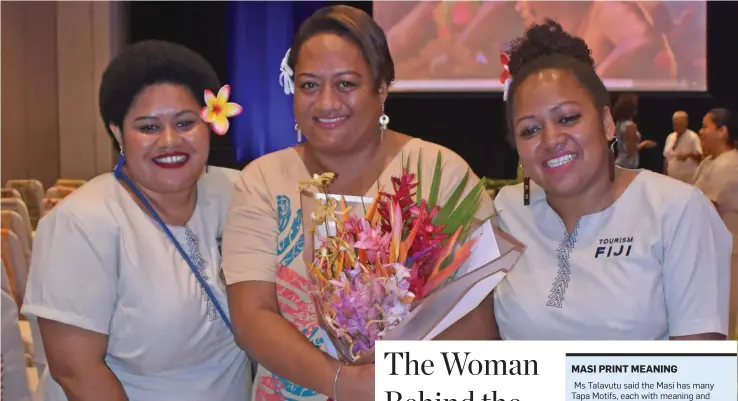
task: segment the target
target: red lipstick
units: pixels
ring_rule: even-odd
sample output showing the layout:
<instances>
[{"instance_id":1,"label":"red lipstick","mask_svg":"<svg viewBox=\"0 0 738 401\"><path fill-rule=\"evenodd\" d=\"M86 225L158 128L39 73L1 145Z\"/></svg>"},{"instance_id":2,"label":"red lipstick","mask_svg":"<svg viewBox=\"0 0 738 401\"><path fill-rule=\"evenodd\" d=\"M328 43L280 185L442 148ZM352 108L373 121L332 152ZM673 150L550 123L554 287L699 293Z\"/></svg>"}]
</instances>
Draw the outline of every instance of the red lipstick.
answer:
<instances>
[{"instance_id":1,"label":"red lipstick","mask_svg":"<svg viewBox=\"0 0 738 401\"><path fill-rule=\"evenodd\" d=\"M155 156L152 160L156 165L162 168L173 169L182 167L188 162L190 155L186 153L182 152L169 152Z\"/></svg>"}]
</instances>

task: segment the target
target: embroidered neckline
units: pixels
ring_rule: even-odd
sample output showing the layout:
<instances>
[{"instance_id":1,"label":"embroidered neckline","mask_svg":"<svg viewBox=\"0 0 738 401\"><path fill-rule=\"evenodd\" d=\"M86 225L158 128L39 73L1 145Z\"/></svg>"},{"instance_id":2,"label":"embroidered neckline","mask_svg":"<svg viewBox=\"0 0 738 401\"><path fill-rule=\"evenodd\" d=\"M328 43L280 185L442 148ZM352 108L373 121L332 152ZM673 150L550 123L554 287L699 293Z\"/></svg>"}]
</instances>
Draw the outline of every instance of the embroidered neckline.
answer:
<instances>
[{"instance_id":1,"label":"embroidered neckline","mask_svg":"<svg viewBox=\"0 0 738 401\"><path fill-rule=\"evenodd\" d=\"M202 277L206 282L209 281L209 277L207 269L207 261L202 256L199 245L199 239L192 229L186 225L184 226L187 245L187 252L192 262L197 268ZM209 298L204 288L201 287L201 293L207 305L207 313L209 321L216 321L219 317L218 313L212 302Z\"/></svg>"},{"instance_id":2,"label":"embroidered neckline","mask_svg":"<svg viewBox=\"0 0 738 401\"><path fill-rule=\"evenodd\" d=\"M553 282L546 305L551 307L562 308L569 282L571 273L571 266L569 261L571 253L576 243L579 226L581 218L576 224L571 234L565 231L564 237L558 247L557 252L558 267L557 274Z\"/></svg>"}]
</instances>

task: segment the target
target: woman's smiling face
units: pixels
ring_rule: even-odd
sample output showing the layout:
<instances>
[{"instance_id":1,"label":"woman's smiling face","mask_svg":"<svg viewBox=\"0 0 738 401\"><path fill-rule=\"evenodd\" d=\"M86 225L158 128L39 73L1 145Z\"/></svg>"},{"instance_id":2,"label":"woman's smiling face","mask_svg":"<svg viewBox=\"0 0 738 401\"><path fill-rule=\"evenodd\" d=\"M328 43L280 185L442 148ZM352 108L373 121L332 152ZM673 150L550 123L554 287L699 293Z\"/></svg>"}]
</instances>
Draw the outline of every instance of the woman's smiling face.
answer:
<instances>
[{"instance_id":1,"label":"woman's smiling face","mask_svg":"<svg viewBox=\"0 0 738 401\"><path fill-rule=\"evenodd\" d=\"M378 137L380 132L379 117L388 92L386 84L376 87L372 72L359 47L345 37L329 33L314 35L301 46L295 68L295 81L294 114L298 125L309 142L311 146L325 153L346 153L365 147L374 138Z\"/></svg>"},{"instance_id":2,"label":"woman's smiling face","mask_svg":"<svg viewBox=\"0 0 738 401\"><path fill-rule=\"evenodd\" d=\"M512 120L516 143L520 158L528 176L548 192L560 196L573 196L579 194L599 179L609 179L609 157L608 142L613 138L614 126L609 108L598 109L591 94L568 71L559 69L544 69L525 78L518 87L513 98Z\"/></svg>"},{"instance_id":3,"label":"woman's smiling face","mask_svg":"<svg viewBox=\"0 0 738 401\"><path fill-rule=\"evenodd\" d=\"M181 85L165 83L151 85L143 89L136 97L124 119L122 130L122 145L125 155L128 172L136 182L151 191L159 193L175 193L191 189L203 172L208 157L210 132L208 126L199 116L200 105L189 89ZM117 131L118 127L111 126L112 130Z\"/></svg>"}]
</instances>

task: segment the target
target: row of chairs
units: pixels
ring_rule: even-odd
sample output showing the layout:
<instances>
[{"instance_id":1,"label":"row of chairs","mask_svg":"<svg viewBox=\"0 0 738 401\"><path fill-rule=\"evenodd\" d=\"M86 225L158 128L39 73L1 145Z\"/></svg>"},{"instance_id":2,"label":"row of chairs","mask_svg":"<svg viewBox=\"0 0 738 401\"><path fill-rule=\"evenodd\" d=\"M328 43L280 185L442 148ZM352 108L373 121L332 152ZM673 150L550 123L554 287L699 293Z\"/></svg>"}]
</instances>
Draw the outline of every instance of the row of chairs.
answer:
<instances>
[{"instance_id":1,"label":"row of chairs","mask_svg":"<svg viewBox=\"0 0 738 401\"><path fill-rule=\"evenodd\" d=\"M15 299L20 306L23 298L33 239L33 234L40 218L62 199L79 187L84 184L85 180L77 180L61 179L45 192L39 180L9 180L1 193L2 225L2 258L6 267Z\"/></svg>"},{"instance_id":2,"label":"row of chairs","mask_svg":"<svg viewBox=\"0 0 738 401\"><path fill-rule=\"evenodd\" d=\"M26 283L29 272L34 233L39 220L60 201L86 182L83 180L59 179L55 185L45 190L39 180L9 180L0 193L2 220L1 228L2 298L2 383L4 395L16 394L23 400L24 386L33 390L37 381L45 366L45 357L36 320L27 319L19 314L25 294Z\"/></svg>"}]
</instances>

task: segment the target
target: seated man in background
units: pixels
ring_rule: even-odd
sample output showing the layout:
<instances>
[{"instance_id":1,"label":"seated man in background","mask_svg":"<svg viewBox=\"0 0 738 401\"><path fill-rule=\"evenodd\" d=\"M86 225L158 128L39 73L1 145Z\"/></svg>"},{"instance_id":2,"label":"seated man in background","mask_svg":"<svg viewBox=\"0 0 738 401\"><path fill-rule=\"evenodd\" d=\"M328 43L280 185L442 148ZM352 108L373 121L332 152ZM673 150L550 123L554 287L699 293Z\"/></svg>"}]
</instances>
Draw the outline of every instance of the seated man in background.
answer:
<instances>
[{"instance_id":1,"label":"seated man in background","mask_svg":"<svg viewBox=\"0 0 738 401\"><path fill-rule=\"evenodd\" d=\"M698 166L702 159L702 152L699 135L688 128L688 116L686 112L682 111L676 111L672 118L674 131L667 137L663 155L665 156L664 174L687 183L693 183L695 173Z\"/></svg>"}]
</instances>

